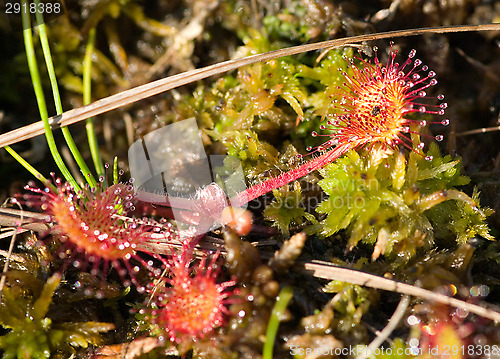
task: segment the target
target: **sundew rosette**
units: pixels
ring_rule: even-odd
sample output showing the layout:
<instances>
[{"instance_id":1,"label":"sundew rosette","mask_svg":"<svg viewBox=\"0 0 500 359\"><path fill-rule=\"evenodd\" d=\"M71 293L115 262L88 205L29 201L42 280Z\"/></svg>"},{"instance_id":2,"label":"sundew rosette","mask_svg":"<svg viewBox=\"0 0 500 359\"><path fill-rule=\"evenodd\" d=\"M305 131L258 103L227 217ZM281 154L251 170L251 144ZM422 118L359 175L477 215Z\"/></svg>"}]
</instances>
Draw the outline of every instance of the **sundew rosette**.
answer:
<instances>
[{"instance_id":1,"label":"sundew rosette","mask_svg":"<svg viewBox=\"0 0 500 359\"><path fill-rule=\"evenodd\" d=\"M433 99L427 93L428 89L437 84L436 73L432 71L418 59L414 59L416 51L412 49L403 64L396 63L398 51L392 49L392 44L387 64L383 65L375 55L373 62L359 57L357 65L354 59L345 58L349 63L349 71L339 70L345 79L344 85L336 87L336 92L331 94L332 100L326 106L325 122L320 126L320 130L330 130L329 134L312 131L312 137L323 136L330 138L317 148L309 147L305 150L323 153L291 170L253 186L235 196L230 202L240 205L315 171L334 161L351 150L364 147L379 154L380 158L385 157L400 145L420 154L424 144L420 142L414 144L410 134L419 134L419 126L426 126L428 121L414 119L411 113L443 116L447 105L442 94L435 96L439 103L423 103ZM438 122L444 126L450 122L446 119ZM440 142L443 138L442 134L433 138ZM425 159L432 160L431 156Z\"/></svg>"},{"instance_id":2,"label":"sundew rosette","mask_svg":"<svg viewBox=\"0 0 500 359\"><path fill-rule=\"evenodd\" d=\"M104 279L111 267L115 268L125 285L135 284L139 290L145 289L137 282L135 274L140 270L140 265L154 271L158 271L153 266L153 260L145 260L138 252L145 252L149 255L161 260L158 256L148 251L145 244L152 238L151 234L160 231L167 237L171 237L175 235L168 224L159 225L158 223L126 217L127 213L133 210L134 190L131 184L116 183L108 187L101 182L97 188L76 193L68 183L63 184L60 179L55 179L56 191L49 188L43 190L30 186L25 187L37 194L25 194L21 199L30 207L39 206L48 216L48 222L52 225L47 233L56 236L61 240L61 246L57 248L55 255L64 260L63 271L70 265L82 270L86 270L90 267L91 273Z\"/></svg>"},{"instance_id":3,"label":"sundew rosette","mask_svg":"<svg viewBox=\"0 0 500 359\"><path fill-rule=\"evenodd\" d=\"M350 63L350 70L346 71L339 69L345 79L343 85L338 87L338 98L333 100L331 107L333 111L327 117L326 123L319 128L323 130L329 129L333 131L328 141L317 149L323 150L335 144L343 144L350 143L352 148L356 148L367 145L372 148L377 145L381 146L382 150L390 151L401 145L413 150L413 143L408 134L415 133L418 126L427 126L427 120L416 120L407 116L412 113L443 115L448 103L442 102L444 95L440 94L436 97L439 103L424 103L425 99L431 98L427 93L428 88L437 85L436 73L423 64L420 59L414 59L417 50L411 50L403 64L396 62L398 51L392 49L391 43L391 49L386 65L381 64L376 55L373 62L359 58L360 62L357 66L354 60L345 58ZM434 136L437 141L442 141L443 135ZM447 125L449 120L442 120L440 124ZM417 147L422 148L424 143L418 143ZM312 136L318 136L317 132L313 132Z\"/></svg>"}]
</instances>

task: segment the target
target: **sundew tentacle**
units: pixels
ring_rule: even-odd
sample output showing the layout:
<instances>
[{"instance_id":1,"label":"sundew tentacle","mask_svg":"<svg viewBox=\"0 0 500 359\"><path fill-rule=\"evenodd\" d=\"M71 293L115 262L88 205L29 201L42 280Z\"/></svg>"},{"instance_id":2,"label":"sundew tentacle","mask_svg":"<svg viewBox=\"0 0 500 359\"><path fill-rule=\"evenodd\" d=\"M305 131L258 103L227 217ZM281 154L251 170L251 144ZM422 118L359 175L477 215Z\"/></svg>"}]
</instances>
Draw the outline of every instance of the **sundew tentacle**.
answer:
<instances>
[{"instance_id":1,"label":"sundew tentacle","mask_svg":"<svg viewBox=\"0 0 500 359\"><path fill-rule=\"evenodd\" d=\"M207 257L203 257L196 265L191 266L192 256L194 245L190 242L185 242L181 254L174 253L168 265L169 277L165 279L162 285L154 293L154 301L157 309L150 310L147 314L150 321L163 330L163 334L169 341L180 343L184 341L196 341L223 324L225 320L225 315L229 313L227 305L233 302L229 297L236 293L229 289L237 283L232 281L217 283L219 271L216 265L217 254L207 263ZM148 311L142 310L143 314Z\"/></svg>"},{"instance_id":2,"label":"sundew tentacle","mask_svg":"<svg viewBox=\"0 0 500 359\"><path fill-rule=\"evenodd\" d=\"M391 43L391 51L386 64L382 65L376 55L373 62L358 58L361 62L358 66L353 59L344 58L350 65L352 76L342 69L338 69L345 78L343 85L338 87L338 96L329 107L335 109L337 113L327 114L325 124L321 125L320 130L332 130L333 134L319 134L314 131L311 136L330 136L329 140L315 148L311 147L305 148L312 153L325 151L334 146L335 148L287 172L253 186L231 199L231 203L242 205L270 191L300 178L315 170L323 167L349 151L365 146L378 147L382 155L393 150L400 145L420 154L424 143L414 144L409 134L418 133L418 126L427 126L427 121L416 120L406 117L411 113L443 115L447 105L442 94L436 96L439 104L425 104L420 101L429 97L426 90L437 84L436 73L432 71L418 59L414 59L417 50L411 50L407 58L401 66L396 61L397 51L393 51ZM449 121L443 120L436 123L447 125ZM442 136L438 135L433 139L442 140Z\"/></svg>"},{"instance_id":3,"label":"sundew tentacle","mask_svg":"<svg viewBox=\"0 0 500 359\"><path fill-rule=\"evenodd\" d=\"M330 135L336 144L350 142L354 148L366 145L382 144L385 149L393 149L400 144L413 150L411 140L404 134L416 132L409 127L426 125L426 122L418 121L405 117L408 113L414 113L443 115L447 105L444 101L437 104L426 104L419 101L432 97L427 96L427 89L437 84L436 73L432 71L418 59L413 59L417 51L411 50L405 62L400 66L396 61L397 51L391 50L387 64L383 67L376 56L374 62L361 59L361 65L356 65L353 60L349 61L352 72L351 76L345 71L341 72L346 80L343 85L338 87L341 100L334 103L333 107L337 110L337 114L332 114L326 123L328 129L333 129L334 133ZM437 95L437 101L443 101L444 95Z\"/></svg>"},{"instance_id":4,"label":"sundew tentacle","mask_svg":"<svg viewBox=\"0 0 500 359\"><path fill-rule=\"evenodd\" d=\"M70 264L82 270L90 268L93 275L100 275L104 278L109 267L115 268L126 286L132 282L141 290L145 289L137 282L135 275L141 268L130 263L132 259L144 267L154 271L153 262L144 260L137 252L144 252L160 260L163 259L149 252L144 244L151 238L151 233L155 232L155 225L152 221L144 222L134 219L123 219L128 211L133 209L133 203L134 193L133 186L121 183L106 187L102 184L94 191L86 191L77 195L69 184L62 184L58 178L55 182L57 187L57 193L49 189L42 190L29 186L25 187L37 195L27 194L23 196L24 202L31 206L39 206L50 216L50 220L55 223L49 233L59 235L62 243L56 255L65 260L63 271ZM168 236L173 235L171 227L163 225L161 230L169 232Z\"/></svg>"}]
</instances>

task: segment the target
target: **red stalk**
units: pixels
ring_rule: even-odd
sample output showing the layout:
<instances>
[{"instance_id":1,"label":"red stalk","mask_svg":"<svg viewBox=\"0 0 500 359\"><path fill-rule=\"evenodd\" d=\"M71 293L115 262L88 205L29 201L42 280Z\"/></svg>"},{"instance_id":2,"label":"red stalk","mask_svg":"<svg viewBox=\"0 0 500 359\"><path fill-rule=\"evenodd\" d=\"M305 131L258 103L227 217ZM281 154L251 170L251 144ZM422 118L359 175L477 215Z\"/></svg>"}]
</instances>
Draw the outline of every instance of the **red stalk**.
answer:
<instances>
[{"instance_id":1,"label":"red stalk","mask_svg":"<svg viewBox=\"0 0 500 359\"><path fill-rule=\"evenodd\" d=\"M242 192L230 199L230 203L232 206L239 207L264 194L298 179L312 172L321 168L335 160L357 145L349 142L339 145L334 149L323 154L295 168L276 177L267 179L267 180L251 187Z\"/></svg>"}]
</instances>

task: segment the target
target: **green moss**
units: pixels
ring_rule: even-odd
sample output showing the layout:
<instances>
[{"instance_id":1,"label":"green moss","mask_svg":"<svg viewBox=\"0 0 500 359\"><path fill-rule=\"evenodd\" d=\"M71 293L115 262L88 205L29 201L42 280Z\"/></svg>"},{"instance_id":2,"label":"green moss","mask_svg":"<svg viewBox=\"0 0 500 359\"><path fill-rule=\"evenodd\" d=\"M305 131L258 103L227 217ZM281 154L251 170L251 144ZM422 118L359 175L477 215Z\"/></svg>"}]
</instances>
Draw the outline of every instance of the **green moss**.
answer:
<instances>
[{"instance_id":1,"label":"green moss","mask_svg":"<svg viewBox=\"0 0 500 359\"><path fill-rule=\"evenodd\" d=\"M300 226L307 220L313 223L318 223L312 214L308 213L304 207L303 202L304 198L301 192L301 188L298 182L295 182L293 190L290 190L288 186L273 191L274 199L264 210L263 214L265 220L270 221L285 235L289 235L289 229L292 224Z\"/></svg>"},{"instance_id":2,"label":"green moss","mask_svg":"<svg viewBox=\"0 0 500 359\"><path fill-rule=\"evenodd\" d=\"M327 216L320 224L314 227L317 233L324 237L329 237L341 230L347 230L349 251L361 241L375 246L372 258L377 258L380 254L395 255L406 260L414 256L419 247L431 248L435 240L447 240L451 238L458 243L462 243L478 234L491 240L485 220L489 210L482 211L479 207L476 195L473 199L455 188L469 182L468 178L460 174L460 160L452 160L450 156L441 157L437 145L432 143L426 156L433 156L431 161L426 160L424 155L412 151L407 161L401 152L396 152L383 159L375 149L362 156L353 151L323 169L321 173L324 178L319 183L329 198L320 204L317 211Z\"/></svg>"},{"instance_id":3,"label":"green moss","mask_svg":"<svg viewBox=\"0 0 500 359\"><path fill-rule=\"evenodd\" d=\"M114 324L94 322L56 322L48 314L54 294L59 284L61 279L59 274L53 275L45 283L23 272L12 271L7 274L9 280L3 289L0 307L0 325L10 330L6 335L0 337L0 348L5 351L3 358L49 358L57 352L64 353L67 357L74 352L77 347L86 348L90 345L100 345L104 343L101 333L114 329Z\"/></svg>"}]
</instances>

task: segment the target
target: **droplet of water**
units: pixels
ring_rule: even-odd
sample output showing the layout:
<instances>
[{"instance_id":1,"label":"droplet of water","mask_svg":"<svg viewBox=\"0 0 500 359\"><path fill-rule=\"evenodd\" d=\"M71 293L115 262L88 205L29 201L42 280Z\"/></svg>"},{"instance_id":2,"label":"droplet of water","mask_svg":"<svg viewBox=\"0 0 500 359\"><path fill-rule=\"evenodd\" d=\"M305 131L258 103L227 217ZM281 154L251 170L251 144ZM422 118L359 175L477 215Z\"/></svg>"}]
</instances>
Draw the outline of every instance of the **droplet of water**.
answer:
<instances>
[{"instance_id":1,"label":"droplet of water","mask_svg":"<svg viewBox=\"0 0 500 359\"><path fill-rule=\"evenodd\" d=\"M416 51L417 50L414 49L410 50L410 51L408 55L408 59L409 57L410 59L414 57L416 55Z\"/></svg>"},{"instance_id":2,"label":"droplet of water","mask_svg":"<svg viewBox=\"0 0 500 359\"><path fill-rule=\"evenodd\" d=\"M426 96L426 92L424 91L419 91L418 94L418 96L423 98L424 97Z\"/></svg>"},{"instance_id":3,"label":"droplet of water","mask_svg":"<svg viewBox=\"0 0 500 359\"><path fill-rule=\"evenodd\" d=\"M312 149L312 147L311 146L307 146L306 149L306 151L311 151Z\"/></svg>"},{"instance_id":4,"label":"droplet of water","mask_svg":"<svg viewBox=\"0 0 500 359\"><path fill-rule=\"evenodd\" d=\"M435 79L434 79L429 82L430 86L431 84L432 86L437 84L439 82Z\"/></svg>"},{"instance_id":5,"label":"droplet of water","mask_svg":"<svg viewBox=\"0 0 500 359\"><path fill-rule=\"evenodd\" d=\"M447 103L442 103L438 106L440 106L440 108L445 109L449 106L448 105Z\"/></svg>"},{"instance_id":6,"label":"droplet of water","mask_svg":"<svg viewBox=\"0 0 500 359\"><path fill-rule=\"evenodd\" d=\"M424 143L422 142L420 142L417 146L418 149L423 149L424 147Z\"/></svg>"},{"instance_id":7,"label":"droplet of water","mask_svg":"<svg viewBox=\"0 0 500 359\"><path fill-rule=\"evenodd\" d=\"M425 126L427 125L427 121L426 120L422 120L419 124L419 125L424 127Z\"/></svg>"},{"instance_id":8,"label":"droplet of water","mask_svg":"<svg viewBox=\"0 0 500 359\"><path fill-rule=\"evenodd\" d=\"M312 131L311 136L313 137L317 137L318 133L316 131Z\"/></svg>"},{"instance_id":9,"label":"droplet of water","mask_svg":"<svg viewBox=\"0 0 500 359\"><path fill-rule=\"evenodd\" d=\"M422 77L418 74L416 73L412 75L412 79L415 80L421 79L419 78Z\"/></svg>"},{"instance_id":10,"label":"droplet of water","mask_svg":"<svg viewBox=\"0 0 500 359\"><path fill-rule=\"evenodd\" d=\"M445 112L444 109L442 109L438 111L439 116L440 115L444 115Z\"/></svg>"},{"instance_id":11,"label":"droplet of water","mask_svg":"<svg viewBox=\"0 0 500 359\"><path fill-rule=\"evenodd\" d=\"M438 100L443 100L445 98L444 94L439 94L437 97Z\"/></svg>"},{"instance_id":12,"label":"droplet of water","mask_svg":"<svg viewBox=\"0 0 500 359\"><path fill-rule=\"evenodd\" d=\"M421 106L418 110L419 112L424 113L426 112L426 107L425 106Z\"/></svg>"},{"instance_id":13,"label":"droplet of water","mask_svg":"<svg viewBox=\"0 0 500 359\"><path fill-rule=\"evenodd\" d=\"M422 71L427 71L428 70L428 66L427 65L423 65L425 66L422 66Z\"/></svg>"},{"instance_id":14,"label":"droplet of water","mask_svg":"<svg viewBox=\"0 0 500 359\"><path fill-rule=\"evenodd\" d=\"M444 136L442 135L439 135L435 136L435 139L440 142L441 141L443 140Z\"/></svg>"},{"instance_id":15,"label":"droplet of water","mask_svg":"<svg viewBox=\"0 0 500 359\"><path fill-rule=\"evenodd\" d=\"M320 125L320 130L325 130L326 128L326 126L324 125Z\"/></svg>"},{"instance_id":16,"label":"droplet of water","mask_svg":"<svg viewBox=\"0 0 500 359\"><path fill-rule=\"evenodd\" d=\"M446 120L441 121L441 124L444 126L448 126L450 122L449 119L444 119Z\"/></svg>"},{"instance_id":17,"label":"droplet of water","mask_svg":"<svg viewBox=\"0 0 500 359\"><path fill-rule=\"evenodd\" d=\"M433 159L433 156L427 156L426 155L425 160L430 161Z\"/></svg>"},{"instance_id":18,"label":"droplet of water","mask_svg":"<svg viewBox=\"0 0 500 359\"><path fill-rule=\"evenodd\" d=\"M416 67L421 65L422 63L423 62L419 59L416 59L414 62L414 66Z\"/></svg>"},{"instance_id":19,"label":"droplet of water","mask_svg":"<svg viewBox=\"0 0 500 359\"><path fill-rule=\"evenodd\" d=\"M436 73L433 71L429 71L428 76L429 77L431 78L436 76Z\"/></svg>"}]
</instances>

